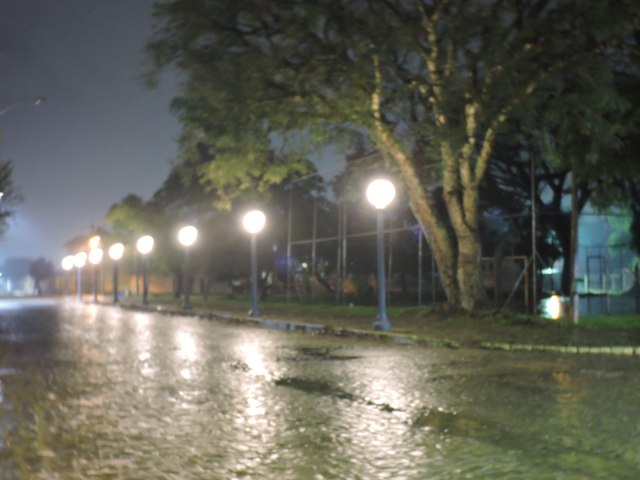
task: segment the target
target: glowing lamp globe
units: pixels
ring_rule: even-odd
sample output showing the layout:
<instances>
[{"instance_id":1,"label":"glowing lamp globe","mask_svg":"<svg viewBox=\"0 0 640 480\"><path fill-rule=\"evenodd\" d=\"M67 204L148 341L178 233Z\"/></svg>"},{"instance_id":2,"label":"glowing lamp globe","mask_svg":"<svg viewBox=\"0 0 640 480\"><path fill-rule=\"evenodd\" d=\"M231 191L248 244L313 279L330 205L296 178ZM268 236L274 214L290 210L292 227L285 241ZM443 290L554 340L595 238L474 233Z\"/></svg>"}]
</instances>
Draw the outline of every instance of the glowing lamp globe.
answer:
<instances>
[{"instance_id":1,"label":"glowing lamp globe","mask_svg":"<svg viewBox=\"0 0 640 480\"><path fill-rule=\"evenodd\" d=\"M385 179L376 179L369 184L366 190L367 199L376 209L381 210L385 209L393 200L395 197L396 191L393 183Z\"/></svg>"},{"instance_id":2,"label":"glowing lamp globe","mask_svg":"<svg viewBox=\"0 0 640 480\"><path fill-rule=\"evenodd\" d=\"M124 245L121 243L116 243L112 245L111 245L108 251L109 257L113 260L117 261L117 260L121 259L124 253Z\"/></svg>"},{"instance_id":3,"label":"glowing lamp globe","mask_svg":"<svg viewBox=\"0 0 640 480\"><path fill-rule=\"evenodd\" d=\"M90 251L89 256L89 262L94 265L96 265L100 263L103 257L103 250L100 248L95 248Z\"/></svg>"},{"instance_id":4,"label":"glowing lamp globe","mask_svg":"<svg viewBox=\"0 0 640 480\"><path fill-rule=\"evenodd\" d=\"M245 214L242 221L243 226L247 232L252 234L256 234L260 232L264 227L266 223L266 219L265 215L262 211L258 210L252 210Z\"/></svg>"},{"instance_id":5,"label":"glowing lamp globe","mask_svg":"<svg viewBox=\"0 0 640 480\"><path fill-rule=\"evenodd\" d=\"M136 245L138 252L144 255L148 254L152 251L154 244L154 238L148 235L146 235L139 238Z\"/></svg>"},{"instance_id":6,"label":"glowing lamp globe","mask_svg":"<svg viewBox=\"0 0 640 480\"><path fill-rule=\"evenodd\" d=\"M91 250L97 249L100 243L101 237L97 235L94 236L89 239L89 246Z\"/></svg>"},{"instance_id":7,"label":"glowing lamp globe","mask_svg":"<svg viewBox=\"0 0 640 480\"><path fill-rule=\"evenodd\" d=\"M82 268L85 264L87 260L87 254L84 252L78 252L74 257L74 264L76 268Z\"/></svg>"},{"instance_id":8,"label":"glowing lamp globe","mask_svg":"<svg viewBox=\"0 0 640 480\"><path fill-rule=\"evenodd\" d=\"M561 318L562 312L561 298L555 293L548 299L547 306L547 310L548 314L553 320L557 320Z\"/></svg>"},{"instance_id":9,"label":"glowing lamp globe","mask_svg":"<svg viewBox=\"0 0 640 480\"><path fill-rule=\"evenodd\" d=\"M74 266L74 256L72 255L68 255L63 258L61 263L62 267L65 271L70 271Z\"/></svg>"},{"instance_id":10,"label":"glowing lamp globe","mask_svg":"<svg viewBox=\"0 0 640 480\"><path fill-rule=\"evenodd\" d=\"M198 235L198 231L196 227L192 226L185 226L179 230L178 235L178 239L181 245L188 247L194 244L196 240Z\"/></svg>"}]
</instances>

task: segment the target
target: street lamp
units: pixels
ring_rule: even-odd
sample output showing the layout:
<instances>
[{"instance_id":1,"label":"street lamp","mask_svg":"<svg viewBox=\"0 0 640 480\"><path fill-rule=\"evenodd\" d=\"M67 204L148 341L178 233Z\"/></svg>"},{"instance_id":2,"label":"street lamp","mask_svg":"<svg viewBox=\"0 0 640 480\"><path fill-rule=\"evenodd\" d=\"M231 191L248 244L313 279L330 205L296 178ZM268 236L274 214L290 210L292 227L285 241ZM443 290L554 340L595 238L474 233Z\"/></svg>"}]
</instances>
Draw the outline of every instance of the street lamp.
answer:
<instances>
[{"instance_id":1,"label":"street lamp","mask_svg":"<svg viewBox=\"0 0 640 480\"><path fill-rule=\"evenodd\" d=\"M100 247L90 249L89 257L89 261L92 265L93 273L93 302L97 304L97 267L102 260L103 255L103 251Z\"/></svg>"},{"instance_id":2,"label":"street lamp","mask_svg":"<svg viewBox=\"0 0 640 480\"><path fill-rule=\"evenodd\" d=\"M139 238L137 242L136 247L138 251L143 257L143 296L142 305L146 306L149 304L148 299L148 259L147 255L152 251L154 244L154 238L148 235L146 235Z\"/></svg>"},{"instance_id":3,"label":"street lamp","mask_svg":"<svg viewBox=\"0 0 640 480\"><path fill-rule=\"evenodd\" d=\"M124 245L121 243L116 243L111 245L108 251L109 257L113 260L114 264L113 269L113 303L116 304L118 303L118 262L122 257L124 253Z\"/></svg>"},{"instance_id":4,"label":"street lamp","mask_svg":"<svg viewBox=\"0 0 640 480\"><path fill-rule=\"evenodd\" d=\"M192 308L190 300L190 288L191 284L190 279L190 262L189 249L196 241L198 234L197 228L193 226L185 226L179 230L178 235L179 243L185 247L185 260L183 270L184 292L184 301L183 308L188 310Z\"/></svg>"},{"instance_id":5,"label":"street lamp","mask_svg":"<svg viewBox=\"0 0 640 480\"><path fill-rule=\"evenodd\" d=\"M378 330L387 331L391 330L391 325L387 317L386 308L386 292L385 279L384 256L384 209L391 203L395 196L396 191L394 186L389 180L383 179L376 179L369 184L366 190L366 195L368 200L374 207L377 211L377 273L378 295L378 308L377 319L374 325L374 330Z\"/></svg>"},{"instance_id":6,"label":"street lamp","mask_svg":"<svg viewBox=\"0 0 640 480\"><path fill-rule=\"evenodd\" d=\"M93 235L89 240L89 244L90 250L93 250L99 247L101 239L102 238L98 235Z\"/></svg>"},{"instance_id":7,"label":"street lamp","mask_svg":"<svg viewBox=\"0 0 640 480\"><path fill-rule=\"evenodd\" d=\"M74 265L77 269L77 297L78 301L82 301L82 270L87 260L87 254L84 252L78 252L74 257Z\"/></svg>"},{"instance_id":8,"label":"street lamp","mask_svg":"<svg viewBox=\"0 0 640 480\"><path fill-rule=\"evenodd\" d=\"M61 265L63 269L67 274L65 277L65 295L68 295L70 290L69 285L69 274L70 270L74 267L74 255L67 255L62 260Z\"/></svg>"},{"instance_id":9,"label":"street lamp","mask_svg":"<svg viewBox=\"0 0 640 480\"><path fill-rule=\"evenodd\" d=\"M44 102L45 97L38 96L40 97L35 97L23 99L15 102L1 109L0 110L0 116L2 116L16 107L22 104L28 103L34 106L38 106Z\"/></svg>"},{"instance_id":10,"label":"street lamp","mask_svg":"<svg viewBox=\"0 0 640 480\"><path fill-rule=\"evenodd\" d=\"M249 315L253 317L257 317L260 316L258 305L257 265L257 234L264 228L266 221L265 214L259 210L252 210L245 214L242 221L244 229L251 234L251 308Z\"/></svg>"}]
</instances>

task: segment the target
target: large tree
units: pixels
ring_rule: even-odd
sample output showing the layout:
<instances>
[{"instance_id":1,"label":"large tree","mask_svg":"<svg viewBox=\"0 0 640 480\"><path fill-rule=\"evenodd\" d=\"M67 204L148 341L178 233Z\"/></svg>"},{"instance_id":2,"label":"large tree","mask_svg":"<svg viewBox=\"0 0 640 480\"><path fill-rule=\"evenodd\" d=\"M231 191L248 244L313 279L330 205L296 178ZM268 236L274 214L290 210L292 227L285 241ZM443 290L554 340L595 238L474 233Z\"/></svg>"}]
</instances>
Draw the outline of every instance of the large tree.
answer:
<instances>
[{"instance_id":1,"label":"large tree","mask_svg":"<svg viewBox=\"0 0 640 480\"><path fill-rule=\"evenodd\" d=\"M497 133L512 115L528 116L551 97L563 94L565 79L602 78L603 59L611 42L630 34L636 20L633 2L518 0L471 1L467 0L317 0L261 1L249 0L175 0L156 3L157 29L148 47L157 70L174 66L186 73L183 93L174 103L188 135L200 145L206 145L212 161L202 171L202 180L213 185L230 200L242 189L262 188L282 180L291 169L301 169L294 151L307 140L332 139L346 134L365 135L382 153L408 197L411 208L425 232L435 256L449 304L467 310L477 307L483 297L480 275L479 190L490 162Z\"/></svg>"}]
</instances>

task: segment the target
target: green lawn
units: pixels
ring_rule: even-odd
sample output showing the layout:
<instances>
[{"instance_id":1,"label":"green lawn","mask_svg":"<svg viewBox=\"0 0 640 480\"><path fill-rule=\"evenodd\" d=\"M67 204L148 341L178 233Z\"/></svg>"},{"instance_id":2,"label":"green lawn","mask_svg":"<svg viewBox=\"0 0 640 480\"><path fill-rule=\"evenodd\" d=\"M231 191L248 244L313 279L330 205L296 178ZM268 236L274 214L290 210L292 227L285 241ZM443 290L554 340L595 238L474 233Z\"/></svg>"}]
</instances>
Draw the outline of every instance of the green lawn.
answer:
<instances>
[{"instance_id":1,"label":"green lawn","mask_svg":"<svg viewBox=\"0 0 640 480\"><path fill-rule=\"evenodd\" d=\"M603 315L599 316L589 315L581 316L579 319L579 325L585 327L592 327L597 328L601 327L610 328L640 328L640 314L627 314L623 315Z\"/></svg>"},{"instance_id":2,"label":"green lawn","mask_svg":"<svg viewBox=\"0 0 640 480\"><path fill-rule=\"evenodd\" d=\"M640 315L581 316L578 326L566 320L558 321L501 311L484 311L470 314L452 313L441 307L407 307L391 306L386 310L394 332L412 334L435 339L451 339L465 345L478 345L483 342L527 343L561 345L640 345ZM272 297L260 303L261 317L305 323L326 325L336 328L370 330L376 320L377 307L339 305L322 303L302 304L295 301L288 303L281 298ZM224 296L210 297L206 302L198 295L193 295L192 300L194 308L224 312L237 315L246 316L251 305L248 295L231 298ZM181 300L169 295L155 295L150 298L151 304L163 304L180 308Z\"/></svg>"},{"instance_id":3,"label":"green lawn","mask_svg":"<svg viewBox=\"0 0 640 480\"><path fill-rule=\"evenodd\" d=\"M552 320L505 312L481 312L472 315L447 313L438 308L411 306L388 306L387 311L389 318L399 320L403 323L408 322L421 323L429 319L437 318L438 322L465 324L481 324L494 323L503 325L528 323L572 326L567 320L557 323ZM376 317L377 306L355 306L320 303L312 303L302 304L296 301L287 302L277 298L271 298L266 301L261 301L260 306L263 315L282 315L288 318L298 318L302 320L329 320L341 318L356 320L368 320ZM607 328L640 328L640 314L627 314L623 315L580 315L579 323L580 327ZM191 297L194 307L206 307L245 314L250 306L250 298L246 295L239 295L234 298L223 296L213 296L205 301L198 294ZM172 303L180 305L181 299L176 299L171 295L155 295L150 299L152 303Z\"/></svg>"}]
</instances>

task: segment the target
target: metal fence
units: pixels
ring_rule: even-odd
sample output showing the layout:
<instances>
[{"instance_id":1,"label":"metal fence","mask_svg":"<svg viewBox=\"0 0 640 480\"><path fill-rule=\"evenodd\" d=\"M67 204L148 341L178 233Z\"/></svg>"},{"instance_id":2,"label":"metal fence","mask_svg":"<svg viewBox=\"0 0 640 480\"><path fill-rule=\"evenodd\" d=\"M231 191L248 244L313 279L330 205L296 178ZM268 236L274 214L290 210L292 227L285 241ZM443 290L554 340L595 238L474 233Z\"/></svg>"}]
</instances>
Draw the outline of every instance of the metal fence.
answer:
<instances>
[{"instance_id":1,"label":"metal fence","mask_svg":"<svg viewBox=\"0 0 640 480\"><path fill-rule=\"evenodd\" d=\"M321 229L319 224L318 203L314 202L313 207L297 213L311 218L312 222L307 231L295 231L296 215L290 211L287 238L286 264L281 265L282 291L288 301L311 302L319 300L350 304L375 304L375 241L374 216L372 210L355 203L343 202L338 205L336 214L332 217L333 227L324 220ZM427 241L415 220L410 218L398 219L391 213L387 218L385 231L386 267L389 305L420 305L441 303L446 300L432 252ZM637 302L632 291L638 280L634 278L634 266L638 264L638 256L624 246L603 246L581 245L579 249L576 276L577 291L581 298L580 311L592 314L631 313L636 311ZM511 255L498 258L482 258L483 282L493 308L533 313L538 308L542 296L560 288L561 262L546 268L538 258L537 269L540 274L534 287L531 256L528 252L521 255Z\"/></svg>"},{"instance_id":2,"label":"metal fence","mask_svg":"<svg viewBox=\"0 0 640 480\"><path fill-rule=\"evenodd\" d=\"M284 287L287 300L307 302L321 299L346 304L352 303L367 304L375 302L375 250L376 232L372 229L360 229L351 227L348 220L349 206L341 205L335 234L327 236L314 236L315 228L309 237L290 238L287 244L288 273ZM444 295L433 256L426 240L417 225L401 227L390 225L385 231L387 290L390 302L416 305L444 301Z\"/></svg>"},{"instance_id":3,"label":"metal fence","mask_svg":"<svg viewBox=\"0 0 640 480\"><path fill-rule=\"evenodd\" d=\"M355 203L341 202L330 219L332 226L320 219L317 202L313 203L312 212L299 209L298 214L313 219L306 230L296 229L296 214L290 211L287 232L286 261L279 266L279 278L284 279L281 288L287 300L301 302L328 301L346 304L374 304L376 299L375 256L376 233L374 227L375 219L373 209ZM391 213L386 219L385 238L388 305L419 305L444 303L446 299L432 251L420 227L413 218L398 218ZM531 297L530 262L526 255L513 255L496 259L487 257L482 263L484 284L494 308L507 308L520 311L533 311L533 301Z\"/></svg>"}]
</instances>

